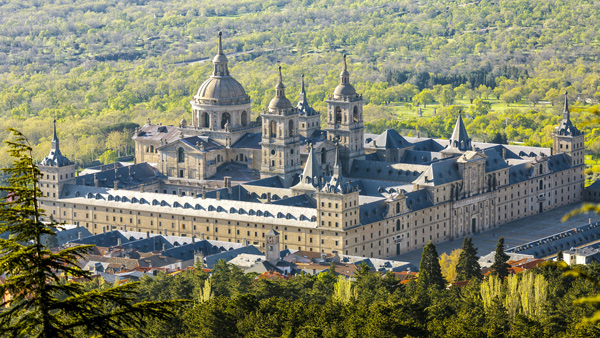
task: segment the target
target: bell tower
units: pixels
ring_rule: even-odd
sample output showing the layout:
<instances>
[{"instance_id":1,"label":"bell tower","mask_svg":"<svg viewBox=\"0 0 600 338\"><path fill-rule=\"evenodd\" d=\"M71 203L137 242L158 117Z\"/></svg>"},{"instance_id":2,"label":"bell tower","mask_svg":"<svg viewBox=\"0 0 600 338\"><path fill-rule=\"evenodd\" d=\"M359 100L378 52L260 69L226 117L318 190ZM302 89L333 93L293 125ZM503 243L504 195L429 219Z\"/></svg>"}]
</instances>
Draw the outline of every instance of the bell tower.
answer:
<instances>
[{"instance_id":1,"label":"bell tower","mask_svg":"<svg viewBox=\"0 0 600 338\"><path fill-rule=\"evenodd\" d=\"M568 105L568 98L567 93L565 93L563 113L563 118L560 125L555 130L553 134L553 149L554 153L564 153L570 160L572 166L584 165L585 154L584 141L584 134L573 125L570 119L570 113Z\"/></svg>"},{"instance_id":2,"label":"bell tower","mask_svg":"<svg viewBox=\"0 0 600 338\"><path fill-rule=\"evenodd\" d=\"M296 175L300 174L302 170L300 156L300 139L298 131L299 114L297 109L291 106L291 102L285 97L285 87L282 82L281 65L279 71L278 82L276 86L276 95L271 101L267 110L263 110L261 115L263 128L261 146L262 153L261 178L276 176L280 176L284 183L284 187L290 187Z\"/></svg>"},{"instance_id":3,"label":"bell tower","mask_svg":"<svg viewBox=\"0 0 600 338\"><path fill-rule=\"evenodd\" d=\"M362 95L357 94L354 88L350 83L349 78L349 73L347 70L346 55L344 55L343 62L343 69L340 75L340 82L334 91L333 95L329 96L326 101L327 105L327 138L332 142L338 142L340 147L340 160L345 168L350 168L353 159L365 159L364 144L363 107L363 102Z\"/></svg>"}]
</instances>

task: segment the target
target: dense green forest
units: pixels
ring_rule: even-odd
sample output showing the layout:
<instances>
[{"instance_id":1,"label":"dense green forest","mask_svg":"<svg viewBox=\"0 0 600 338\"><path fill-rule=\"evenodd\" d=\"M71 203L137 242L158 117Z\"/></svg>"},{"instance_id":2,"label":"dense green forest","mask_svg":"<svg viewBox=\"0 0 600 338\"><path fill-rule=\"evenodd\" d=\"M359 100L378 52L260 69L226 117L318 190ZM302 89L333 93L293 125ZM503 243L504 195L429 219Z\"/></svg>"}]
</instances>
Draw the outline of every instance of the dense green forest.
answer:
<instances>
[{"instance_id":1,"label":"dense green forest","mask_svg":"<svg viewBox=\"0 0 600 338\"><path fill-rule=\"evenodd\" d=\"M238 268L221 262L213 269L211 277L205 272L190 270L171 276L160 273L154 278L144 277L139 287L138 300L189 299L192 303L177 313L176 318L169 322L159 321L147 322L149 337L495 337L594 337L600 335L600 325L582 321L597 311L597 306L573 304L573 300L594 294L598 291L591 283L583 279L563 276L562 270L552 266L545 266L511 277L502 284L494 277L481 282L475 279L466 286L447 289L426 288L413 281L402 285L392 272L384 276L370 271L364 264L353 282L326 272L316 275L301 275L287 279L254 279L254 275L245 274ZM600 276L600 266L581 267L594 277ZM90 289L107 287L108 285L90 281L86 287Z\"/></svg>"},{"instance_id":2,"label":"dense green forest","mask_svg":"<svg viewBox=\"0 0 600 338\"><path fill-rule=\"evenodd\" d=\"M596 103L600 96L600 69L599 4L592 0L566 1L519 0L515 1L431 1L269 0L265 1L225 0L217 2L170 1L0 0L0 140L6 137L5 126L21 129L36 146L35 157L40 158L49 150L52 118L57 117L63 153L80 162L88 162L108 149L117 153L127 152L126 142L136 125L145 123L147 116L156 123L172 124L189 115L191 97L210 72L210 59L216 51L216 33L224 31L224 47L230 58L231 72L245 87L253 102L254 116L265 107L273 94L277 63L281 62L289 98L296 99L301 73L306 74L310 103L324 113L324 99L335 87L343 53L349 54L351 80L366 99L365 115L368 131L379 131L388 127L418 131L433 137L448 137L452 119L460 109L474 119L466 119L468 131L481 140L492 140L498 132L505 133L508 141L548 146L552 127L558 120L562 105L561 93L568 90L576 123L580 124L597 109ZM600 151L600 129L586 125L588 150L594 153ZM424 117L416 118L417 107L423 107ZM432 107L437 107L437 115L432 119Z\"/></svg>"}]
</instances>

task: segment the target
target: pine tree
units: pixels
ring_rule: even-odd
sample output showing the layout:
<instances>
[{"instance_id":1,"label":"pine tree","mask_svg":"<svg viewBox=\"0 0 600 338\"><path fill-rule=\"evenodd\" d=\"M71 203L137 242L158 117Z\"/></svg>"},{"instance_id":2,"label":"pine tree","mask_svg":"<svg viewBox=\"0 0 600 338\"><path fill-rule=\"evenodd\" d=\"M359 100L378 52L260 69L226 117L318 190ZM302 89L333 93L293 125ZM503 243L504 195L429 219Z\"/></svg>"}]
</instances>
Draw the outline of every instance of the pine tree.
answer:
<instances>
[{"instance_id":1,"label":"pine tree","mask_svg":"<svg viewBox=\"0 0 600 338\"><path fill-rule=\"evenodd\" d=\"M564 261L564 254L562 250L560 250L557 254L556 262L557 261Z\"/></svg>"},{"instance_id":2,"label":"pine tree","mask_svg":"<svg viewBox=\"0 0 600 338\"><path fill-rule=\"evenodd\" d=\"M509 256L504 252L504 239L505 238L501 237L498 242L496 248L495 255L495 259L493 264L491 267L495 272L502 282L507 277L509 273L508 268L511 266L506 262L509 260Z\"/></svg>"},{"instance_id":3,"label":"pine tree","mask_svg":"<svg viewBox=\"0 0 600 338\"><path fill-rule=\"evenodd\" d=\"M462 249L456 269L456 277L458 281L462 281L469 280L474 278L481 279L481 269L480 265L478 261L477 253L477 249L473 245L471 236L463 240L463 244Z\"/></svg>"},{"instance_id":4,"label":"pine tree","mask_svg":"<svg viewBox=\"0 0 600 338\"><path fill-rule=\"evenodd\" d=\"M442 275L439 260L438 254L434 245L431 241L423 248L422 258L420 264L418 281L419 285L426 288L432 286L436 288L441 289L445 288L445 281Z\"/></svg>"},{"instance_id":5,"label":"pine tree","mask_svg":"<svg viewBox=\"0 0 600 338\"><path fill-rule=\"evenodd\" d=\"M2 198L0 205L0 232L8 232L9 239L0 239L0 274L6 276L5 284L0 285L0 295L9 292L12 296L11 300L1 300L0 305L4 310L0 312L0 336L16 337L25 335L33 337L73 337L82 333L107 337L123 337L128 329L143 329L147 318L168 319L179 301L134 303L137 283L129 283L102 290L85 291L83 284L66 282L62 276L89 278L90 273L77 266L77 260L88 254L92 246L79 246L62 250L57 253L50 251L43 243L43 236L55 236L55 229L60 228L61 224L40 222L44 212L39 207L38 198L42 196L38 186L40 172L32 158L32 148L23 134L16 130L9 129L13 136L13 141L5 141L14 160L12 167L1 170L9 175L8 186L0 187L9 196Z\"/></svg>"}]
</instances>

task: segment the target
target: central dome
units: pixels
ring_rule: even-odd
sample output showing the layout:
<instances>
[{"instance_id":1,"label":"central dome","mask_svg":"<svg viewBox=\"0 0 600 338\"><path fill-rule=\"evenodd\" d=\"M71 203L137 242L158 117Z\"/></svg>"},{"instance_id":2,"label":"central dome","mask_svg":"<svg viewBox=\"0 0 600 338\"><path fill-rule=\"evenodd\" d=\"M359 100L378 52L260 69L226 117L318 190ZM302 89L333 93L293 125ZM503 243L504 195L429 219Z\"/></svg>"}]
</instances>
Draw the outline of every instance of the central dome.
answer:
<instances>
[{"instance_id":1,"label":"central dome","mask_svg":"<svg viewBox=\"0 0 600 338\"><path fill-rule=\"evenodd\" d=\"M202 83L197 93L196 98L202 101L207 100L212 101L217 100L216 104L237 104L250 103L250 98L246 93L242 85L231 76L219 77L212 76Z\"/></svg>"},{"instance_id":2,"label":"central dome","mask_svg":"<svg viewBox=\"0 0 600 338\"><path fill-rule=\"evenodd\" d=\"M213 72L209 79L203 82L199 88L195 99L200 102L216 105L224 105L247 104L251 102L250 98L246 93L242 85L229 74L228 65L228 59L222 50L221 32L219 32L218 54L212 59L213 67Z\"/></svg>"}]
</instances>

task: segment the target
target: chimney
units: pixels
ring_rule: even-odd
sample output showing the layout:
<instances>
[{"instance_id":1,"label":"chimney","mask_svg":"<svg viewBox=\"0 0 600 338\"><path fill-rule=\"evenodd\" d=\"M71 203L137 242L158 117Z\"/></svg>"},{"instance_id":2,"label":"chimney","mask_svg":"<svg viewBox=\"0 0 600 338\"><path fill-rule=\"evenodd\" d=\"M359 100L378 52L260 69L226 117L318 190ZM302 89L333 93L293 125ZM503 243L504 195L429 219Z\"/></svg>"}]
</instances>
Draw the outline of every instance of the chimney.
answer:
<instances>
[{"instance_id":1,"label":"chimney","mask_svg":"<svg viewBox=\"0 0 600 338\"><path fill-rule=\"evenodd\" d=\"M166 236L167 234L167 230L165 227L163 230L163 235Z\"/></svg>"},{"instance_id":2,"label":"chimney","mask_svg":"<svg viewBox=\"0 0 600 338\"><path fill-rule=\"evenodd\" d=\"M122 244L121 239L119 236L117 239L117 246L121 246L121 242Z\"/></svg>"},{"instance_id":3,"label":"chimney","mask_svg":"<svg viewBox=\"0 0 600 338\"><path fill-rule=\"evenodd\" d=\"M195 243L196 236L194 234L192 237L192 243Z\"/></svg>"},{"instance_id":4,"label":"chimney","mask_svg":"<svg viewBox=\"0 0 600 338\"><path fill-rule=\"evenodd\" d=\"M97 174L94 174L94 187L97 188L99 187L99 181L97 177Z\"/></svg>"},{"instance_id":5,"label":"chimney","mask_svg":"<svg viewBox=\"0 0 600 338\"><path fill-rule=\"evenodd\" d=\"M182 188L178 188L178 196L182 196Z\"/></svg>"},{"instance_id":6,"label":"chimney","mask_svg":"<svg viewBox=\"0 0 600 338\"><path fill-rule=\"evenodd\" d=\"M248 242L247 238L243 238L242 240L242 244L245 246L248 246Z\"/></svg>"},{"instance_id":7,"label":"chimney","mask_svg":"<svg viewBox=\"0 0 600 338\"><path fill-rule=\"evenodd\" d=\"M117 190L118 188L118 182L120 181L116 180L112 183L114 183L114 187L113 185L114 190Z\"/></svg>"},{"instance_id":8,"label":"chimney","mask_svg":"<svg viewBox=\"0 0 600 338\"><path fill-rule=\"evenodd\" d=\"M150 237L150 233L148 230L146 233L146 238L149 238Z\"/></svg>"},{"instance_id":9,"label":"chimney","mask_svg":"<svg viewBox=\"0 0 600 338\"><path fill-rule=\"evenodd\" d=\"M139 191L140 192L144 192L144 184L140 184Z\"/></svg>"},{"instance_id":10,"label":"chimney","mask_svg":"<svg viewBox=\"0 0 600 338\"><path fill-rule=\"evenodd\" d=\"M80 232L77 233L77 238L80 239L82 239L82 233Z\"/></svg>"},{"instance_id":11,"label":"chimney","mask_svg":"<svg viewBox=\"0 0 600 338\"><path fill-rule=\"evenodd\" d=\"M127 227L124 223L123 227L123 231L127 231Z\"/></svg>"},{"instance_id":12,"label":"chimney","mask_svg":"<svg viewBox=\"0 0 600 338\"><path fill-rule=\"evenodd\" d=\"M220 191L217 191L216 194L216 199L219 200L220 200Z\"/></svg>"},{"instance_id":13,"label":"chimney","mask_svg":"<svg viewBox=\"0 0 600 338\"><path fill-rule=\"evenodd\" d=\"M132 173L131 168L133 166L129 165L128 168L128 176L131 177L132 177Z\"/></svg>"},{"instance_id":14,"label":"chimney","mask_svg":"<svg viewBox=\"0 0 600 338\"><path fill-rule=\"evenodd\" d=\"M104 225L102 228L102 233L105 233L106 232L106 228Z\"/></svg>"},{"instance_id":15,"label":"chimney","mask_svg":"<svg viewBox=\"0 0 600 338\"><path fill-rule=\"evenodd\" d=\"M267 202L270 203L271 201L271 192L267 192Z\"/></svg>"},{"instance_id":16,"label":"chimney","mask_svg":"<svg viewBox=\"0 0 600 338\"><path fill-rule=\"evenodd\" d=\"M550 147L550 156L553 156L553 147Z\"/></svg>"},{"instance_id":17,"label":"chimney","mask_svg":"<svg viewBox=\"0 0 600 338\"><path fill-rule=\"evenodd\" d=\"M377 145L376 140L373 140L373 145L376 149L377 147Z\"/></svg>"},{"instance_id":18,"label":"chimney","mask_svg":"<svg viewBox=\"0 0 600 338\"><path fill-rule=\"evenodd\" d=\"M167 248L165 247L167 247L166 243L163 243L162 247L162 251L165 252Z\"/></svg>"},{"instance_id":19,"label":"chimney","mask_svg":"<svg viewBox=\"0 0 600 338\"><path fill-rule=\"evenodd\" d=\"M506 148L503 148L502 151L502 155L503 159L506 159Z\"/></svg>"},{"instance_id":20,"label":"chimney","mask_svg":"<svg viewBox=\"0 0 600 338\"><path fill-rule=\"evenodd\" d=\"M202 189L202 199L203 199L207 198L205 197L206 193L206 188L203 184Z\"/></svg>"},{"instance_id":21,"label":"chimney","mask_svg":"<svg viewBox=\"0 0 600 338\"><path fill-rule=\"evenodd\" d=\"M225 176L224 179L224 187L229 188L231 187L231 177L229 176Z\"/></svg>"},{"instance_id":22,"label":"chimney","mask_svg":"<svg viewBox=\"0 0 600 338\"><path fill-rule=\"evenodd\" d=\"M205 240L205 236L204 233L201 233L200 236L200 240Z\"/></svg>"}]
</instances>

